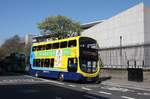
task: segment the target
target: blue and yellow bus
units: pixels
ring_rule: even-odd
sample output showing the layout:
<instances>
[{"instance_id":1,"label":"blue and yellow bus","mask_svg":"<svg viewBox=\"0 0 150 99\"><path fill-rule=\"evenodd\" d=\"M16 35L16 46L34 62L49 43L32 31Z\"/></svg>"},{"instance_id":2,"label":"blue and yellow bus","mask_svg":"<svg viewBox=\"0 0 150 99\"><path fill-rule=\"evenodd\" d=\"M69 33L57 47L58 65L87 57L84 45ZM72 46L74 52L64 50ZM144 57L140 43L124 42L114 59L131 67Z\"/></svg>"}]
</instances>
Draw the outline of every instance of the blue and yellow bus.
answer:
<instances>
[{"instance_id":1,"label":"blue and yellow bus","mask_svg":"<svg viewBox=\"0 0 150 99\"><path fill-rule=\"evenodd\" d=\"M52 78L56 78L62 81L64 80L68 80L79 81L79 80L84 81L97 81L98 79L100 69L98 65L98 55L97 44L96 40L93 39L88 37L76 36L78 37L74 37L58 40L44 42L40 42L34 43L33 44L31 48L30 59L30 68L29 72L31 75L47 77Z\"/></svg>"}]
</instances>

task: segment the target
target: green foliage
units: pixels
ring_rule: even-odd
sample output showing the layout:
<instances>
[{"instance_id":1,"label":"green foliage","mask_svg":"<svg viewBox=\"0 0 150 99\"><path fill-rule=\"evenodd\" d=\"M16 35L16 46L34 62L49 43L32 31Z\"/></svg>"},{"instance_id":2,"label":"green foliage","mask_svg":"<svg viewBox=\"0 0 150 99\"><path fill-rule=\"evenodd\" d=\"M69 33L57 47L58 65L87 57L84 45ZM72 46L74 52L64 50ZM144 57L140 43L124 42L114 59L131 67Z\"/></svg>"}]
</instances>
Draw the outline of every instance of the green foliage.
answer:
<instances>
[{"instance_id":1,"label":"green foliage","mask_svg":"<svg viewBox=\"0 0 150 99\"><path fill-rule=\"evenodd\" d=\"M17 35L16 35L11 38L7 39L4 43L0 48L0 68L1 68L6 71L9 72L20 71L24 71L25 65L25 57L23 53L22 53L24 49L24 45L21 44L21 41L19 36Z\"/></svg>"},{"instance_id":2,"label":"green foliage","mask_svg":"<svg viewBox=\"0 0 150 99\"><path fill-rule=\"evenodd\" d=\"M72 20L65 16L57 15L59 16L54 16L46 17L45 20L38 24L38 28L40 29L42 34L50 34L51 37L59 37L63 38L61 37L66 37L68 35L72 36L71 35L77 36L75 35L80 35L81 30L80 25L80 23L78 22L76 22Z\"/></svg>"},{"instance_id":3,"label":"green foliage","mask_svg":"<svg viewBox=\"0 0 150 99\"><path fill-rule=\"evenodd\" d=\"M1 59L6 57L7 56L8 56L12 53L19 53L21 51L22 47L20 47L20 37L17 35L16 35L11 38L7 39L4 43L0 48L0 57Z\"/></svg>"}]
</instances>

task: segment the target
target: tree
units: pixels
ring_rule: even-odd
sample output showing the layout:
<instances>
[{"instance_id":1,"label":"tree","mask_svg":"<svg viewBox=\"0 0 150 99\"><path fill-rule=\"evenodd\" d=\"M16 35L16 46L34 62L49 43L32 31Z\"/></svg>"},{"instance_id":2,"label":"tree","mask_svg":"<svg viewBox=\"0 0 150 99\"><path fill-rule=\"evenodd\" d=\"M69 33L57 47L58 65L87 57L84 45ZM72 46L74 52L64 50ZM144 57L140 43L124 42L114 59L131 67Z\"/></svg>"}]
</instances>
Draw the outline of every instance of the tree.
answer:
<instances>
[{"instance_id":1,"label":"tree","mask_svg":"<svg viewBox=\"0 0 150 99\"><path fill-rule=\"evenodd\" d=\"M21 41L20 37L17 35L14 36L8 39L4 42L0 48L0 68L2 68L6 71L24 71L25 66L24 61L25 57L24 59L24 52L23 54L24 49L24 45L22 45L23 43Z\"/></svg>"},{"instance_id":2,"label":"tree","mask_svg":"<svg viewBox=\"0 0 150 99\"><path fill-rule=\"evenodd\" d=\"M12 53L19 53L20 52L22 48L20 46L20 37L17 35L16 35L11 38L7 39L4 43L4 45L3 43L0 49L0 56L1 54L0 58L5 58L5 57L10 55Z\"/></svg>"},{"instance_id":3,"label":"tree","mask_svg":"<svg viewBox=\"0 0 150 99\"><path fill-rule=\"evenodd\" d=\"M78 22L76 22L72 20L65 16L57 15L59 16L54 16L46 17L42 22L38 24L38 28L41 30L41 34L48 34L52 37L56 37L63 38L69 36L75 36L80 35L81 30L80 25L80 23Z\"/></svg>"}]
</instances>

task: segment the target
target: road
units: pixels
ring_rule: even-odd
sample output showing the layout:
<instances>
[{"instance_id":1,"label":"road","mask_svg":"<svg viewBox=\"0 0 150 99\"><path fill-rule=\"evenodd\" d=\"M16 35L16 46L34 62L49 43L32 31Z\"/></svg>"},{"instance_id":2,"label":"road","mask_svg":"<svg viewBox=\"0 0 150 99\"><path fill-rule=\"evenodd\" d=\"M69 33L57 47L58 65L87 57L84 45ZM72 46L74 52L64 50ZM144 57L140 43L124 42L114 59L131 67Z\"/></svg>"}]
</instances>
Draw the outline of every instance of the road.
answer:
<instances>
[{"instance_id":1,"label":"road","mask_svg":"<svg viewBox=\"0 0 150 99\"><path fill-rule=\"evenodd\" d=\"M43 98L52 99L150 99L150 91L146 90L134 89L122 87L118 87L110 85L96 84L87 84L71 82L60 82L56 80L49 79L37 78L31 76L25 75L22 75L18 76L6 76L0 77L0 99L8 99L12 98L17 99L45 99Z\"/></svg>"}]
</instances>

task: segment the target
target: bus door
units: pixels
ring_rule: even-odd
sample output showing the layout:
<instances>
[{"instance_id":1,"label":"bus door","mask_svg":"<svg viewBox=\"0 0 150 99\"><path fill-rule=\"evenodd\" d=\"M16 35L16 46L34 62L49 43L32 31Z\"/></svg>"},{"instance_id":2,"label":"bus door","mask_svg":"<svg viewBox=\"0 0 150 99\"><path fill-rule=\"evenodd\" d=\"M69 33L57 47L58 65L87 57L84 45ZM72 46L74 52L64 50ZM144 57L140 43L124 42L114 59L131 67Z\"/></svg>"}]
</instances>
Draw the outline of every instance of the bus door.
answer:
<instances>
[{"instance_id":1,"label":"bus door","mask_svg":"<svg viewBox=\"0 0 150 99\"><path fill-rule=\"evenodd\" d=\"M78 63L77 65L78 61L77 63L77 58L68 58L68 65L67 66L68 72L77 72L77 71Z\"/></svg>"}]
</instances>

